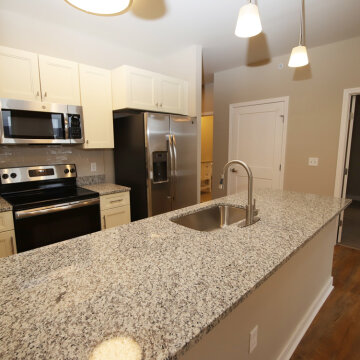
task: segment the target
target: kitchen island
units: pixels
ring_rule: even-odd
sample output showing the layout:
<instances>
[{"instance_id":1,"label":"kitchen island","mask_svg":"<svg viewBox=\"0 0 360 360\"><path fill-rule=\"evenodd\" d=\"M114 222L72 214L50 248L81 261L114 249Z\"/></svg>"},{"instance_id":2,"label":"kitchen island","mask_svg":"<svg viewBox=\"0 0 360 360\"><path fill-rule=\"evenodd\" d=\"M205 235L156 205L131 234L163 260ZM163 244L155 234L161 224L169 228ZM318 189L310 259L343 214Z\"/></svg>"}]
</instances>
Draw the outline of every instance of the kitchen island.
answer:
<instances>
[{"instance_id":1,"label":"kitchen island","mask_svg":"<svg viewBox=\"0 0 360 360\"><path fill-rule=\"evenodd\" d=\"M341 199L284 191L262 190L255 193L261 220L252 226L240 228L235 224L213 232L200 232L172 223L170 219L217 203L239 205L246 205L246 193L241 193L63 242L5 258L0 260L0 359L87 359L95 346L104 340L121 335L133 337L142 348L144 359L200 359L216 342L217 330L225 327L219 337L231 338L232 334L230 321L245 309L248 314L242 315L254 320L261 309L268 314L276 313L269 294L275 293L274 303L280 305L284 317L273 321L272 334L266 334L266 324L257 319L259 327L258 347L251 356L260 360L264 351L269 359L279 357L286 358L286 351L291 351L291 332L302 334L296 328L310 310L314 314L331 290L331 272L332 254L336 233L336 216L350 203ZM244 318L244 325L238 335L239 349L226 350L234 345L230 343L220 350L223 359L243 358L242 351L248 352L248 336L251 329ZM295 316L293 320L287 313L287 305ZM256 304L246 308L253 298ZM284 331L289 339L280 336ZM213 352L213 358L220 358Z\"/></svg>"}]
</instances>

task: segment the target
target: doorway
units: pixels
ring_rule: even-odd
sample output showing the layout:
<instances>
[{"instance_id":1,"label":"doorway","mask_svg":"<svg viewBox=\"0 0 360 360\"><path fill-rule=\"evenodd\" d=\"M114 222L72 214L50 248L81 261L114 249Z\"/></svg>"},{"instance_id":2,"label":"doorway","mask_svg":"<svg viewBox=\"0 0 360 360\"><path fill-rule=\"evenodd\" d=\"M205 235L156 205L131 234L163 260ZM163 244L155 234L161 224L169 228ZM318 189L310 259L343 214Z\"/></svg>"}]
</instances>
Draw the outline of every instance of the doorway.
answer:
<instances>
[{"instance_id":1,"label":"doorway","mask_svg":"<svg viewBox=\"0 0 360 360\"><path fill-rule=\"evenodd\" d=\"M350 96L348 110L346 118L348 119L347 137L345 151L345 158L343 170L343 179L341 193L341 197L350 199L353 201L350 205L343 213L340 218L338 242L342 245L357 249L360 249L360 94L354 94Z\"/></svg>"},{"instance_id":2,"label":"doorway","mask_svg":"<svg viewBox=\"0 0 360 360\"><path fill-rule=\"evenodd\" d=\"M211 187L212 189L212 179L213 157L213 114L208 114L201 117L201 202L206 202L212 199Z\"/></svg>"},{"instance_id":3,"label":"doorway","mask_svg":"<svg viewBox=\"0 0 360 360\"><path fill-rule=\"evenodd\" d=\"M250 167L252 171L254 180L254 189L264 188L283 189L287 125L288 111L288 96L283 98L269 99L251 102L234 104L230 105L229 142L229 160L236 159L246 162ZM247 189L247 175L243 168L234 167L230 169L228 180L228 194L236 193Z\"/></svg>"}]
</instances>

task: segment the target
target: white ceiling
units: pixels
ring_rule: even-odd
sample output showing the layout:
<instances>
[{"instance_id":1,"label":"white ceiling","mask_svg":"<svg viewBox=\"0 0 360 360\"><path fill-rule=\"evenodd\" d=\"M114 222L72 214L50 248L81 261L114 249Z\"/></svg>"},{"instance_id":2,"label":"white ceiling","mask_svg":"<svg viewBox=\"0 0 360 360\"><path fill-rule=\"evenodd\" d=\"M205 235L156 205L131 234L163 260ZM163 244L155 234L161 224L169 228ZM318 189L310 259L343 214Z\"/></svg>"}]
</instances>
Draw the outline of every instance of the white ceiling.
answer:
<instances>
[{"instance_id":1,"label":"white ceiling","mask_svg":"<svg viewBox=\"0 0 360 360\"><path fill-rule=\"evenodd\" d=\"M116 46L132 49L138 52L144 52L155 57L164 55L194 44L202 45L205 81L210 81L214 72L263 60L269 57L288 53L298 40L300 0L257 0L263 27L263 34L251 40L237 38L234 33L238 10L248 0L133 0L133 7L128 13L113 17L98 17L81 12L66 4L64 0L0 0L0 10L16 13L29 17L34 21L40 21L50 23L71 29L78 33L84 33L100 40L112 43ZM306 37L308 48L360 35L360 0L305 0ZM57 42L55 33L52 41Z\"/></svg>"}]
</instances>

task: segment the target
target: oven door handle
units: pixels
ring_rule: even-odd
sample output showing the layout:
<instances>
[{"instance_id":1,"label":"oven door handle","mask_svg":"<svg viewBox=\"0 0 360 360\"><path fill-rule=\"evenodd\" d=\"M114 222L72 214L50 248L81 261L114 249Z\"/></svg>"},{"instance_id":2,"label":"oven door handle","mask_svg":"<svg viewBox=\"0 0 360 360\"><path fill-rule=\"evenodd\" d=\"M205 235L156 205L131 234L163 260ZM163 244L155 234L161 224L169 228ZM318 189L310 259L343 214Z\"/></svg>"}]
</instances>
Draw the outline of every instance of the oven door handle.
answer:
<instances>
[{"instance_id":1,"label":"oven door handle","mask_svg":"<svg viewBox=\"0 0 360 360\"><path fill-rule=\"evenodd\" d=\"M17 220L37 216L54 213L58 212L92 205L99 204L100 202L99 198L95 198L93 199L83 200L71 202L50 206L36 208L25 210L15 211L15 219Z\"/></svg>"}]
</instances>

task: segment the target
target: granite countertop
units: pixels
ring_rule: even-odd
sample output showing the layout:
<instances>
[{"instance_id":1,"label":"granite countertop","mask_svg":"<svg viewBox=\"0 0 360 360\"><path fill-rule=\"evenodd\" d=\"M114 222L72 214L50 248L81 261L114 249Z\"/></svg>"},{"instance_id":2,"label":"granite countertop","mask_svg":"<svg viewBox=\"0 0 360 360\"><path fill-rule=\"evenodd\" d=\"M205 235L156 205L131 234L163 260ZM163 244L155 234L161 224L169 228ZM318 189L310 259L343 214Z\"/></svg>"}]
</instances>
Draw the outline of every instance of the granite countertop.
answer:
<instances>
[{"instance_id":1,"label":"granite countertop","mask_svg":"<svg viewBox=\"0 0 360 360\"><path fill-rule=\"evenodd\" d=\"M101 183L97 184L87 185L83 185L80 187L97 192L101 195L105 195L117 193L130 191L132 189L130 188L125 186L113 184L111 183Z\"/></svg>"},{"instance_id":2,"label":"granite countertop","mask_svg":"<svg viewBox=\"0 0 360 360\"><path fill-rule=\"evenodd\" d=\"M0 212L12 211L12 207L11 204L8 203L5 199L0 196Z\"/></svg>"},{"instance_id":3,"label":"granite countertop","mask_svg":"<svg viewBox=\"0 0 360 360\"><path fill-rule=\"evenodd\" d=\"M168 219L219 203L239 206L246 203L246 193L241 193L63 242L5 258L0 260L0 359L87 359L95 346L103 340L122 335L132 337L141 345L144 360L174 359L206 333L262 283L323 227L348 205L349 201L314 195L268 190L256 191L255 197L260 211L261 220L252 226L241 228L234 224L224 229L209 233L192 230L173 223Z\"/></svg>"}]
</instances>

